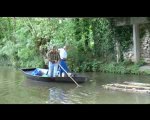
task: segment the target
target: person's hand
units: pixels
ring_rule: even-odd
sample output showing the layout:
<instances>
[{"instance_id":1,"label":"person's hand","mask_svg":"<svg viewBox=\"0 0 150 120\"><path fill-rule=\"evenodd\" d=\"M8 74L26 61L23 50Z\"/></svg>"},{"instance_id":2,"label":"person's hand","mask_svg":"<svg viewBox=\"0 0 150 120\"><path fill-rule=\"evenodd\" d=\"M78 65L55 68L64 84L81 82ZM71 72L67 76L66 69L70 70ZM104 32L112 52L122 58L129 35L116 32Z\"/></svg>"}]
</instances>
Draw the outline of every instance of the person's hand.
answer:
<instances>
[{"instance_id":1,"label":"person's hand","mask_svg":"<svg viewBox=\"0 0 150 120\"><path fill-rule=\"evenodd\" d=\"M66 60L66 58L63 58L63 60Z\"/></svg>"},{"instance_id":2,"label":"person's hand","mask_svg":"<svg viewBox=\"0 0 150 120\"><path fill-rule=\"evenodd\" d=\"M71 73L68 73L68 76L71 76Z\"/></svg>"}]
</instances>

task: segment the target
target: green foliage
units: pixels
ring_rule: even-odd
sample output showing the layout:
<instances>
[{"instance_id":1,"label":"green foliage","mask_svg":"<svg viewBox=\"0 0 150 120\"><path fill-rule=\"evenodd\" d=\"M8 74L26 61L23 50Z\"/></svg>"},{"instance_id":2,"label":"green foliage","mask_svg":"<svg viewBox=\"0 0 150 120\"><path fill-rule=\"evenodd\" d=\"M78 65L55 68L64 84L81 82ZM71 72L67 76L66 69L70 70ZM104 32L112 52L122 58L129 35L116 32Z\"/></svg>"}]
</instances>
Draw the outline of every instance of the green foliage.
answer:
<instances>
[{"instance_id":1,"label":"green foliage","mask_svg":"<svg viewBox=\"0 0 150 120\"><path fill-rule=\"evenodd\" d=\"M145 74L148 75L146 74L150 75L150 70L144 70L142 73L143 74Z\"/></svg>"},{"instance_id":2,"label":"green foliage","mask_svg":"<svg viewBox=\"0 0 150 120\"><path fill-rule=\"evenodd\" d=\"M140 74L139 67L137 64L135 64L131 66L128 66L127 71L128 73L135 74Z\"/></svg>"},{"instance_id":3,"label":"green foliage","mask_svg":"<svg viewBox=\"0 0 150 120\"><path fill-rule=\"evenodd\" d=\"M51 44L54 44L58 46L58 47L62 47L66 42L70 42L73 41L73 30L72 28L73 26L72 22L69 21L72 19L54 18L0 18L0 24L1 28L0 37L0 54L2 55L6 55L10 60L12 65L20 67L34 67L43 66L44 64L44 57L46 57L46 54Z\"/></svg>"},{"instance_id":4,"label":"green foliage","mask_svg":"<svg viewBox=\"0 0 150 120\"><path fill-rule=\"evenodd\" d=\"M123 74L127 73L127 69L126 65L123 64L125 63L119 63L121 64L117 64L115 68L115 73Z\"/></svg>"},{"instance_id":5,"label":"green foliage","mask_svg":"<svg viewBox=\"0 0 150 120\"><path fill-rule=\"evenodd\" d=\"M0 65L3 66L10 66L11 65L10 58L9 60L8 56L4 55L0 55Z\"/></svg>"},{"instance_id":6,"label":"green foliage","mask_svg":"<svg viewBox=\"0 0 150 120\"><path fill-rule=\"evenodd\" d=\"M106 72L113 72L115 67L115 64L113 63L109 63L111 64L104 64L104 66L103 70Z\"/></svg>"},{"instance_id":7,"label":"green foliage","mask_svg":"<svg viewBox=\"0 0 150 120\"><path fill-rule=\"evenodd\" d=\"M118 64L118 63L113 62L109 63L105 63L101 61L95 60L90 62L85 62L80 66L76 67L75 72L82 72L80 71L85 72L107 72L111 73L124 74L142 74L139 70L139 66L138 64L134 64L132 63L128 64L124 62Z\"/></svg>"},{"instance_id":8,"label":"green foliage","mask_svg":"<svg viewBox=\"0 0 150 120\"><path fill-rule=\"evenodd\" d=\"M93 63L92 66L92 70L93 72L97 72L100 71L101 66L103 62L95 60L91 63Z\"/></svg>"},{"instance_id":9,"label":"green foliage","mask_svg":"<svg viewBox=\"0 0 150 120\"><path fill-rule=\"evenodd\" d=\"M131 39L132 33L132 26L116 27L110 19L102 18L28 18L4 17L0 17L0 49L1 63L7 61L5 65L11 65L19 67L43 67L45 63L44 62L45 57L46 59L46 54L51 45L55 45L59 48L66 44L69 44L70 48L68 51L68 65L72 71L79 72L83 71L88 72L92 71L95 72L109 72L122 74L125 73L130 73L139 74L138 67L144 64L144 62L142 59L136 66L130 61L125 61L118 64L114 62L116 56L115 49L115 44L117 40L121 46L121 53L127 50L132 43Z\"/></svg>"},{"instance_id":10,"label":"green foliage","mask_svg":"<svg viewBox=\"0 0 150 120\"><path fill-rule=\"evenodd\" d=\"M140 35L139 34L140 38L143 38L146 33L146 32L150 32L150 23L146 23L148 24L141 24L139 25Z\"/></svg>"},{"instance_id":11,"label":"green foliage","mask_svg":"<svg viewBox=\"0 0 150 120\"><path fill-rule=\"evenodd\" d=\"M130 60L125 60L121 63L126 66L131 66L129 65L135 64Z\"/></svg>"},{"instance_id":12,"label":"green foliage","mask_svg":"<svg viewBox=\"0 0 150 120\"><path fill-rule=\"evenodd\" d=\"M114 40L112 38L112 32L110 27L110 23L107 19L103 18L95 18L97 19L93 19L92 24L93 36L94 42L94 46L95 56L100 57L106 60L107 60L109 55L112 54L113 54L114 50Z\"/></svg>"},{"instance_id":13,"label":"green foliage","mask_svg":"<svg viewBox=\"0 0 150 120\"><path fill-rule=\"evenodd\" d=\"M117 42L120 46L119 47L120 55L120 59L119 61L123 62L123 52L127 51L132 45L133 44L132 39L132 27L131 25L121 26L115 26L115 24L113 20L109 20L110 22L110 24L112 32L112 40L113 38L115 45Z\"/></svg>"},{"instance_id":14,"label":"green foliage","mask_svg":"<svg viewBox=\"0 0 150 120\"><path fill-rule=\"evenodd\" d=\"M115 32L117 33L115 33L117 38L121 45L121 49L122 51L121 52L128 50L130 45L132 45L132 39L131 41L132 33L132 26L122 26L120 27L115 27Z\"/></svg>"},{"instance_id":15,"label":"green foliage","mask_svg":"<svg viewBox=\"0 0 150 120\"><path fill-rule=\"evenodd\" d=\"M145 59L140 59L138 63L137 64L139 67L145 65L146 64L144 60Z\"/></svg>"}]
</instances>

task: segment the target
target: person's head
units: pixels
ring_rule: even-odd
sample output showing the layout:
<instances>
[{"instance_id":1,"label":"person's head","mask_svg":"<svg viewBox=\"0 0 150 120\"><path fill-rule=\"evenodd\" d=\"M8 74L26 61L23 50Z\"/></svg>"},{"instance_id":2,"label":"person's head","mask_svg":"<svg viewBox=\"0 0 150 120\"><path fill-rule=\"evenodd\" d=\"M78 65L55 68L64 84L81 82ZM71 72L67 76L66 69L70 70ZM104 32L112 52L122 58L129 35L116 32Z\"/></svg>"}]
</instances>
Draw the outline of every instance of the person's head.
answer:
<instances>
[{"instance_id":1,"label":"person's head","mask_svg":"<svg viewBox=\"0 0 150 120\"><path fill-rule=\"evenodd\" d=\"M63 48L66 50L69 48L68 44L67 46L66 44Z\"/></svg>"},{"instance_id":2,"label":"person's head","mask_svg":"<svg viewBox=\"0 0 150 120\"><path fill-rule=\"evenodd\" d=\"M53 45L52 50L56 51L54 50L57 50L57 48L58 47L54 46Z\"/></svg>"},{"instance_id":3,"label":"person's head","mask_svg":"<svg viewBox=\"0 0 150 120\"><path fill-rule=\"evenodd\" d=\"M49 52L50 51L56 51L57 49L58 48L54 45L55 46L50 46Z\"/></svg>"}]
</instances>

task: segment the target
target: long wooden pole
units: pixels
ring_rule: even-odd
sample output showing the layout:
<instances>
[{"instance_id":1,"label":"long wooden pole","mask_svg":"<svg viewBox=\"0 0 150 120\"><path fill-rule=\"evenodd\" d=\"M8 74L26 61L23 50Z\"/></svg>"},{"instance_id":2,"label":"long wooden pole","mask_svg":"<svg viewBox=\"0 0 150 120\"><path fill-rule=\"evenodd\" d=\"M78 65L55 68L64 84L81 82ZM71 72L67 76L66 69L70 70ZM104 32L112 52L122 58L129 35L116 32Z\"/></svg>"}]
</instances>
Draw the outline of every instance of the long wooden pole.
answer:
<instances>
[{"instance_id":1,"label":"long wooden pole","mask_svg":"<svg viewBox=\"0 0 150 120\"><path fill-rule=\"evenodd\" d=\"M63 67L59 64L59 66L64 70L62 71L66 71L64 72L74 81L72 82L76 82L74 83L78 86L76 87L80 87L80 85L71 77Z\"/></svg>"}]
</instances>

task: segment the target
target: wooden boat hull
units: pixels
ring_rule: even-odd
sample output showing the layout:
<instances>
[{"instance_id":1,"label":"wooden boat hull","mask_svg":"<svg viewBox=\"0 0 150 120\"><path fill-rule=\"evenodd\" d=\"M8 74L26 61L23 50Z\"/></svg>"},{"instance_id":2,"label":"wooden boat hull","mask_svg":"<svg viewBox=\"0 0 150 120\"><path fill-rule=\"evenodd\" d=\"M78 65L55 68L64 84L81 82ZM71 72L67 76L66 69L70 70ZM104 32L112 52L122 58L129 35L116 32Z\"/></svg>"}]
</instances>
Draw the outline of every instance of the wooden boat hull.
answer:
<instances>
[{"instance_id":1,"label":"wooden boat hull","mask_svg":"<svg viewBox=\"0 0 150 120\"><path fill-rule=\"evenodd\" d=\"M21 70L28 79L39 81L48 82L67 82L70 83L68 82L73 83L73 80L69 77L46 77L35 75L35 76L31 74L36 68L31 68L27 69L21 69ZM82 83L86 81L87 81L87 77L85 77L77 75L78 76L72 77L77 83Z\"/></svg>"}]
</instances>

